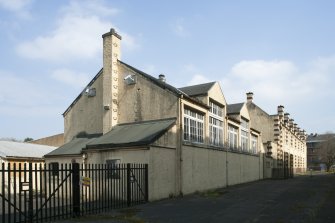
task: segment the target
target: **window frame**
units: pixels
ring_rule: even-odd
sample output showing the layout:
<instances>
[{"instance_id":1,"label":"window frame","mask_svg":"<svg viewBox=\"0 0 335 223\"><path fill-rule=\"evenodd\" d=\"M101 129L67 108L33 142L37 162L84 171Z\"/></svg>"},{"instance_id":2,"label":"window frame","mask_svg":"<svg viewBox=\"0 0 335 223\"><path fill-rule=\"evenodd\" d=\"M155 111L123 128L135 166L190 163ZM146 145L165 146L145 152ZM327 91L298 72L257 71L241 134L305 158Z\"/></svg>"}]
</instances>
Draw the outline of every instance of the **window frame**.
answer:
<instances>
[{"instance_id":1,"label":"window frame","mask_svg":"<svg viewBox=\"0 0 335 223\"><path fill-rule=\"evenodd\" d=\"M210 101L209 104L210 108L209 115L209 144L213 146L223 146L224 138L224 120L223 116L224 112L224 106L219 105L219 104L212 101Z\"/></svg>"},{"instance_id":2,"label":"window frame","mask_svg":"<svg viewBox=\"0 0 335 223\"><path fill-rule=\"evenodd\" d=\"M254 134L251 134L251 152L255 154L259 153L258 152L258 136Z\"/></svg>"},{"instance_id":3,"label":"window frame","mask_svg":"<svg viewBox=\"0 0 335 223\"><path fill-rule=\"evenodd\" d=\"M184 126L183 140L186 141L195 143L199 143L203 144L204 142L204 136L205 130L204 132L205 120L205 115L199 111L196 110L188 107L184 107L184 116L183 121L184 119L183 128Z\"/></svg>"},{"instance_id":4,"label":"window frame","mask_svg":"<svg viewBox=\"0 0 335 223\"><path fill-rule=\"evenodd\" d=\"M229 149L233 150L237 150L238 148L238 134L239 128L236 126L229 124L228 125L228 143ZM231 137L232 136L234 137Z\"/></svg>"}]
</instances>

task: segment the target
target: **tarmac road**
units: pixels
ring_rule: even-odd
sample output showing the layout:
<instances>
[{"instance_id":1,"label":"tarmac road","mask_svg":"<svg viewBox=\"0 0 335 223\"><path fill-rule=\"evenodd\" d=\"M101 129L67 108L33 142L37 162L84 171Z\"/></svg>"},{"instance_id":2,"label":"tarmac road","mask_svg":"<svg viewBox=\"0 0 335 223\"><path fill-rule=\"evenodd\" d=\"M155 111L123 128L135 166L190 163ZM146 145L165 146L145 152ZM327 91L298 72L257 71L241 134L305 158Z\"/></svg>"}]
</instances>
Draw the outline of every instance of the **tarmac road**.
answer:
<instances>
[{"instance_id":1,"label":"tarmac road","mask_svg":"<svg viewBox=\"0 0 335 223\"><path fill-rule=\"evenodd\" d=\"M102 214L64 221L63 223L83 222L88 223L94 222L101 223L113 222L118 223L141 223L145 222L154 223L181 222L223 222L232 223L236 222L255 223L298 223L302 222L313 223L335 223L335 174L329 174L327 175L301 176L286 180L266 180L245 184L187 196L180 198L168 199L137 206L127 209L120 210Z\"/></svg>"}]
</instances>

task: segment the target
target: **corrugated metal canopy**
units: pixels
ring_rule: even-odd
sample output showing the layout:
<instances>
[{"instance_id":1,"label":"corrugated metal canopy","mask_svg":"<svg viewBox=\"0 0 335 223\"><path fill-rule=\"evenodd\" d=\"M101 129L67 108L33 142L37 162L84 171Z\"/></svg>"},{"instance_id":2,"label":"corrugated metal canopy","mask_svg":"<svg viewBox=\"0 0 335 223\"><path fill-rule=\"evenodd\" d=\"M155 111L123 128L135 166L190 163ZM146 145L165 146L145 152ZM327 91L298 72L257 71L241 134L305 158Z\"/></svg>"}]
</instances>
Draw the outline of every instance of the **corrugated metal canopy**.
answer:
<instances>
[{"instance_id":1,"label":"corrugated metal canopy","mask_svg":"<svg viewBox=\"0 0 335 223\"><path fill-rule=\"evenodd\" d=\"M46 157L50 156L69 155L79 155L82 153L82 149L84 149L88 143L98 138L101 134L100 135L96 135L92 137L93 136L81 137L75 138L69 142L49 153L44 156Z\"/></svg>"},{"instance_id":2,"label":"corrugated metal canopy","mask_svg":"<svg viewBox=\"0 0 335 223\"><path fill-rule=\"evenodd\" d=\"M18 157L25 158L23 157L30 158L41 158L46 154L57 148L57 147L41 145L28 143L19 142L5 141L0 141L0 157L8 158L9 157Z\"/></svg>"},{"instance_id":3,"label":"corrugated metal canopy","mask_svg":"<svg viewBox=\"0 0 335 223\"><path fill-rule=\"evenodd\" d=\"M177 118L171 118L167 119L147 121L133 123L121 124L114 127L111 131L100 137L88 143L86 149L95 148L110 148L130 146L148 145L148 144L152 143L165 133L175 122Z\"/></svg>"}]
</instances>

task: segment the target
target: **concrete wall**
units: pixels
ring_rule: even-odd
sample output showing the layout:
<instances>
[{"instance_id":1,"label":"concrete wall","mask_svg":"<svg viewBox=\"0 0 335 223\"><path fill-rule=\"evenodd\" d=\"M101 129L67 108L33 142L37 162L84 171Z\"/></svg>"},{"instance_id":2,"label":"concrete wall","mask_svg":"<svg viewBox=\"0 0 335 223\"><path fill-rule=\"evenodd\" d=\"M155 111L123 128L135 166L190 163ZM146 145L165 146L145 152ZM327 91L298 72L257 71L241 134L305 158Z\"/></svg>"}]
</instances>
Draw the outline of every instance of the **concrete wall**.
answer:
<instances>
[{"instance_id":1,"label":"concrete wall","mask_svg":"<svg viewBox=\"0 0 335 223\"><path fill-rule=\"evenodd\" d=\"M175 149L169 149L158 147L152 147L148 148L116 149L107 150L99 152L88 152L88 156L87 163L100 163L104 164L109 159L120 159L120 163L132 163L149 164L149 170L148 174L149 180L149 200L151 201L169 197L171 195L176 195L175 184Z\"/></svg>"},{"instance_id":2,"label":"concrete wall","mask_svg":"<svg viewBox=\"0 0 335 223\"><path fill-rule=\"evenodd\" d=\"M228 185L232 185L249 182L258 180L263 179L263 161L261 157L260 159L260 156L249 155L237 153L228 152L227 154L228 168Z\"/></svg>"},{"instance_id":3,"label":"concrete wall","mask_svg":"<svg viewBox=\"0 0 335 223\"><path fill-rule=\"evenodd\" d=\"M188 146L183 146L182 151L183 158L182 163L182 194L189 194L194 192L199 191L217 188L226 186L226 153L222 151Z\"/></svg>"},{"instance_id":4,"label":"concrete wall","mask_svg":"<svg viewBox=\"0 0 335 223\"><path fill-rule=\"evenodd\" d=\"M182 190L183 194L189 194L198 191L206 190L238 184L263 179L263 158L260 156L229 152L198 147L186 146L184 145L182 149L183 158L182 165Z\"/></svg>"},{"instance_id":5,"label":"concrete wall","mask_svg":"<svg viewBox=\"0 0 335 223\"><path fill-rule=\"evenodd\" d=\"M256 105L252 103L246 103L248 109L251 122L251 127L261 132L262 136L263 142L272 141L274 140L273 132L274 126L273 127L274 122L272 117Z\"/></svg>"},{"instance_id":6,"label":"concrete wall","mask_svg":"<svg viewBox=\"0 0 335 223\"><path fill-rule=\"evenodd\" d=\"M60 134L55 135L47 137L46 137L39 139L27 142L29 143L43 145L54 146L58 147L63 145L64 143L64 134L62 133Z\"/></svg>"},{"instance_id":7,"label":"concrete wall","mask_svg":"<svg viewBox=\"0 0 335 223\"><path fill-rule=\"evenodd\" d=\"M64 116L64 142L66 143L72 140L72 138L80 132L84 131L90 134L98 133L102 133L103 129L102 128L102 114L103 110L102 95L102 76L99 76L97 80L93 83L91 87L96 89L96 97L89 97L82 95L79 99L73 106Z\"/></svg>"},{"instance_id":8,"label":"concrete wall","mask_svg":"<svg viewBox=\"0 0 335 223\"><path fill-rule=\"evenodd\" d=\"M178 97L169 91L158 86L148 79L139 74L136 73L124 66L120 64L119 69L121 75L119 79L119 94L118 117L119 123L124 123L138 121L160 119L174 117L178 117ZM127 85L123 78L128 75L134 75L136 83L131 85Z\"/></svg>"}]
</instances>

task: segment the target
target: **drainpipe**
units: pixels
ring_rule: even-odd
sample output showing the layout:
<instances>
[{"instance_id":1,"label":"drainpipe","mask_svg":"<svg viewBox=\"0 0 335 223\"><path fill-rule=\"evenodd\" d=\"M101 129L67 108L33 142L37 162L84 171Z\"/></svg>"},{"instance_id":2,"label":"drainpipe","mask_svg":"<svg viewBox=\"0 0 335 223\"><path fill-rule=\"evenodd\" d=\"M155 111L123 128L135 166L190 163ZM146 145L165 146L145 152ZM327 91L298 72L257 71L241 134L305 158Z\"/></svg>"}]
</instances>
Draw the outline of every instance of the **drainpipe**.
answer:
<instances>
[{"instance_id":1,"label":"drainpipe","mask_svg":"<svg viewBox=\"0 0 335 223\"><path fill-rule=\"evenodd\" d=\"M177 136L178 140L177 149L177 167L179 174L179 182L176 183L180 184L178 186L178 193L179 195L183 195L183 182L182 163L183 159L182 154L182 149L183 133L182 128L183 130L183 121L182 123L183 118L182 113L183 115L183 109L182 102L183 96L182 94L178 100L179 100L178 106L179 104L179 136Z\"/></svg>"},{"instance_id":2,"label":"drainpipe","mask_svg":"<svg viewBox=\"0 0 335 223\"><path fill-rule=\"evenodd\" d=\"M228 168L228 146L226 149L226 186L227 188L229 184L228 183L228 178L229 180L228 173L229 173ZM226 121L224 122L228 124L228 120L226 116ZM224 129L227 130L224 132L228 133L228 128Z\"/></svg>"}]
</instances>

